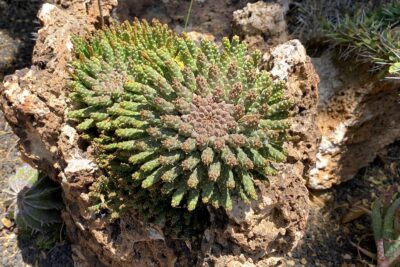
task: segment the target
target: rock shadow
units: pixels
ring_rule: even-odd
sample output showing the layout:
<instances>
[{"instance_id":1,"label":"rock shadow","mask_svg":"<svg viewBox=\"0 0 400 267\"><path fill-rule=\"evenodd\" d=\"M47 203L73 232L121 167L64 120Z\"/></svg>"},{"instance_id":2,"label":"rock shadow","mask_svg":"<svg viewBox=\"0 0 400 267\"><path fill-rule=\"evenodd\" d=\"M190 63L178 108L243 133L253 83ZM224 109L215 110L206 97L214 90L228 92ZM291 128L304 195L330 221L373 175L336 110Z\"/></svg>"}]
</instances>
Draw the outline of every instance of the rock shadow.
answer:
<instances>
[{"instance_id":1,"label":"rock shadow","mask_svg":"<svg viewBox=\"0 0 400 267\"><path fill-rule=\"evenodd\" d=\"M186 17L188 12L190 1L173 0L171 1L147 0L119 0L118 6L113 12L113 17L122 22L126 20L131 21L136 17L150 21L155 18L168 25L178 33L183 31ZM225 1L194 1L190 18L188 24L187 31L195 31L203 33L208 33L213 35L218 39L232 34L231 22L233 17L233 12L244 7L248 3L256 2L256 0L229 0Z\"/></svg>"},{"instance_id":2,"label":"rock shadow","mask_svg":"<svg viewBox=\"0 0 400 267\"><path fill-rule=\"evenodd\" d=\"M32 55L34 44L35 46L36 33L40 25L36 17L38 11L45 0L0 0L0 80L2 80L5 75L12 74L15 70L30 66Z\"/></svg>"}]
</instances>

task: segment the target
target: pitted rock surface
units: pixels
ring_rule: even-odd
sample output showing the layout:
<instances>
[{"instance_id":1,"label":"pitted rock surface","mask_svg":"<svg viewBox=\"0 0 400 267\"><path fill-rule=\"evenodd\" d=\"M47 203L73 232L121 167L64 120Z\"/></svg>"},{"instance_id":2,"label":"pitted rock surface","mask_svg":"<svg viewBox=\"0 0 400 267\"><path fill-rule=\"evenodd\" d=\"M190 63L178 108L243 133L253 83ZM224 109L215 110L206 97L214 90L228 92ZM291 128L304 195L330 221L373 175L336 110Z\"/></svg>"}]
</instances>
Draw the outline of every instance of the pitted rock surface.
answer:
<instances>
[{"instance_id":1,"label":"pitted rock surface","mask_svg":"<svg viewBox=\"0 0 400 267\"><path fill-rule=\"evenodd\" d=\"M283 43L289 40L289 36L285 16L288 4L284 1L280 1L272 3L270 2L259 1L255 3L248 3L247 6L242 9L238 10L233 13L233 26L235 33L243 37L244 41L248 43L250 47L255 47L262 49Z\"/></svg>"},{"instance_id":2,"label":"pitted rock surface","mask_svg":"<svg viewBox=\"0 0 400 267\"><path fill-rule=\"evenodd\" d=\"M318 78L300 43L296 42L285 43L283 50L285 57L273 52L267 58L266 66L279 66L284 61L287 66L284 79L288 82L286 92L296 104L293 110L295 117L290 133L294 140L287 148L289 155L287 163L279 165L282 174L268 184L258 183L258 190L264 195L249 207L238 206L231 213L225 214L218 210L211 210L211 227L206 231L200 248L190 250L190 242L169 239L156 227L148 227L136 219L134 212L112 223L90 212L89 192L94 181L101 178L102 174L90 156L93 151L86 151L75 129L64 121L66 109L66 84L68 80L68 63L72 56L70 37L74 34L85 34L94 30L99 21L97 1L91 1L85 5L80 1L70 0L61 7L45 5L39 15L42 25L34 51L33 66L29 69L21 70L6 78L1 88L1 107L14 130L20 138L20 149L25 159L47 172L51 177L62 185L66 209L63 214L68 234L72 242L76 266L191 266L195 263L200 266L235 266L237 262L249 266L265 266L290 251L303 234L308 215L308 195L303 177L314 164L316 143L319 133L314 123L316 115ZM111 0L103 0L103 13L107 21L111 10L117 3ZM291 60L291 54L301 60Z\"/></svg>"},{"instance_id":3,"label":"pitted rock surface","mask_svg":"<svg viewBox=\"0 0 400 267\"><path fill-rule=\"evenodd\" d=\"M330 58L329 52L318 58L313 59L317 71L324 78L324 82L320 84L321 101L319 105L319 113L317 121L322 135L318 149L316 166L309 171L308 187L315 189L326 189L353 178L360 168L364 167L374 160L379 151L399 138L400 134L400 106L398 101L400 92L400 83L395 80L378 80L366 69L362 71L357 71L357 75L345 66L339 68Z\"/></svg>"}]
</instances>

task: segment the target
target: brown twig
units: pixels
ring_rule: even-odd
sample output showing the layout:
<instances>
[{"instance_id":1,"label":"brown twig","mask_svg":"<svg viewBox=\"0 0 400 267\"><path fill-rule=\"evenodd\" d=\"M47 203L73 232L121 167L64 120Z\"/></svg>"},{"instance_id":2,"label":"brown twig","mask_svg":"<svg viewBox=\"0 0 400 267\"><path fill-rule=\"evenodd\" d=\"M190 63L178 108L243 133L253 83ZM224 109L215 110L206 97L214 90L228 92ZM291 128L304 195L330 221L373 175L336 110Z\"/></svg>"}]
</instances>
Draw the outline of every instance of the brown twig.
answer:
<instances>
[{"instance_id":1,"label":"brown twig","mask_svg":"<svg viewBox=\"0 0 400 267\"><path fill-rule=\"evenodd\" d=\"M19 142L19 140L16 140L7 151L6 158L7 159L9 159L12 151L16 148Z\"/></svg>"},{"instance_id":2,"label":"brown twig","mask_svg":"<svg viewBox=\"0 0 400 267\"><path fill-rule=\"evenodd\" d=\"M373 215L372 214L371 210L363 206L357 205L354 206L354 207L359 209L363 211L369 215Z\"/></svg>"},{"instance_id":3,"label":"brown twig","mask_svg":"<svg viewBox=\"0 0 400 267\"><path fill-rule=\"evenodd\" d=\"M102 27L103 29L104 25L104 20L102 8L102 4L101 0L98 0L98 5L100 17L101 28Z\"/></svg>"},{"instance_id":4,"label":"brown twig","mask_svg":"<svg viewBox=\"0 0 400 267\"><path fill-rule=\"evenodd\" d=\"M369 257L370 258L374 260L376 260L376 255L370 251L364 248L363 248L358 244L356 244L350 240L351 241L349 241L351 245L355 247L357 250L357 254L358 252L359 257L361 257L360 253L364 254L364 255Z\"/></svg>"}]
</instances>

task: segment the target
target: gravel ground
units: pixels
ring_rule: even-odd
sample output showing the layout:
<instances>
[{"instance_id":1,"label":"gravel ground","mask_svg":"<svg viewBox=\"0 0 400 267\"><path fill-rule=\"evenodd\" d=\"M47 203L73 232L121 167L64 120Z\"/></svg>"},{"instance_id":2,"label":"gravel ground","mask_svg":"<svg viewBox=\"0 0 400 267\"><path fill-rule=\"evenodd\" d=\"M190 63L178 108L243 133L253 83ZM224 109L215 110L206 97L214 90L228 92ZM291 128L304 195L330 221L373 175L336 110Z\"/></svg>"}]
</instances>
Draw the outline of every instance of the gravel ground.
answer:
<instances>
[{"instance_id":1,"label":"gravel ground","mask_svg":"<svg viewBox=\"0 0 400 267\"><path fill-rule=\"evenodd\" d=\"M361 169L354 179L326 191L311 191L310 195L312 206L306 234L292 254L289 263L302 263L307 266L375 266L374 261L362 253L363 248L375 254L375 247L372 232L370 216L364 211L370 209L371 203L384 192L388 190L392 185L398 185L400 181L400 142L398 141L384 149L374 161L367 167Z\"/></svg>"},{"instance_id":2,"label":"gravel ground","mask_svg":"<svg viewBox=\"0 0 400 267\"><path fill-rule=\"evenodd\" d=\"M45 1L39 0L0 0L0 79L2 79L3 75L10 74L16 70L30 65L32 52L35 40L35 33L40 25L36 18L36 14L41 5Z\"/></svg>"}]
</instances>

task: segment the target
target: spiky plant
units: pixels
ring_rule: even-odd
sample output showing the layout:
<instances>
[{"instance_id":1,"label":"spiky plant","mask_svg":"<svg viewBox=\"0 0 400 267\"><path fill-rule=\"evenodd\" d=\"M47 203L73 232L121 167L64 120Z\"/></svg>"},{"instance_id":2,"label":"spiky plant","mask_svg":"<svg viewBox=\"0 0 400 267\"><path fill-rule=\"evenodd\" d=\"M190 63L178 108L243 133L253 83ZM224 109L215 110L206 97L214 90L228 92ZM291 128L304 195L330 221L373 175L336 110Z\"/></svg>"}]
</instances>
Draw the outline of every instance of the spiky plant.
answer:
<instances>
[{"instance_id":1,"label":"spiky plant","mask_svg":"<svg viewBox=\"0 0 400 267\"><path fill-rule=\"evenodd\" d=\"M336 22L328 24L326 32L328 38L333 44L341 48L341 55L345 58L354 56L362 62L372 63L374 67L373 70L383 70L383 74L388 74L391 78L400 79L400 23L399 19L400 15L400 4L396 3L376 8L370 11L366 11L362 9L359 10L352 16L347 15L341 18Z\"/></svg>"},{"instance_id":2,"label":"spiky plant","mask_svg":"<svg viewBox=\"0 0 400 267\"><path fill-rule=\"evenodd\" d=\"M107 174L103 188L125 189L124 193L118 194L118 200L123 206L138 205L136 195L142 195L169 200L172 207L185 207L191 212L201 203L232 210L232 196L237 195L246 203L258 198L254 183L255 179L266 180L268 175L277 174L271 162L280 162L286 160L282 145L285 140L285 131L289 126L288 111L292 104L284 95L284 83L272 80L268 72L261 69L261 55L259 51L249 53L245 45L236 36L230 41L224 37L221 47L210 41L203 41L199 46L184 34L179 36L157 21L150 24L136 20L133 24L127 23L100 30L87 39L75 38L74 45L77 58L72 65L71 98L75 104L74 111L69 112L68 117L79 122L77 128L96 149L94 153L99 165ZM109 190L110 195L117 195Z\"/></svg>"},{"instance_id":3,"label":"spiky plant","mask_svg":"<svg viewBox=\"0 0 400 267\"><path fill-rule=\"evenodd\" d=\"M372 221L373 231L377 249L377 255L378 267L394 267L400 265L400 198L394 199L394 201L391 194L390 197L385 197L381 199L377 199L372 206Z\"/></svg>"},{"instance_id":4,"label":"spiky plant","mask_svg":"<svg viewBox=\"0 0 400 267\"><path fill-rule=\"evenodd\" d=\"M8 201L8 212L14 219L20 229L42 232L47 231L48 229L56 224L61 223L60 210L63 206L60 195L61 191L60 187L44 176L40 177L38 170L35 169L26 164L16 169L16 174L10 177L8 181L8 189L3 191L9 196Z\"/></svg>"},{"instance_id":5,"label":"spiky plant","mask_svg":"<svg viewBox=\"0 0 400 267\"><path fill-rule=\"evenodd\" d=\"M334 22L340 14L352 13L355 7L361 5L360 0L334 0L330 1L310 0L294 0L291 12L293 22L291 26L294 35L301 40L302 43L309 47L315 47L323 45L326 40L326 36L324 30L324 28L327 22Z\"/></svg>"}]
</instances>

